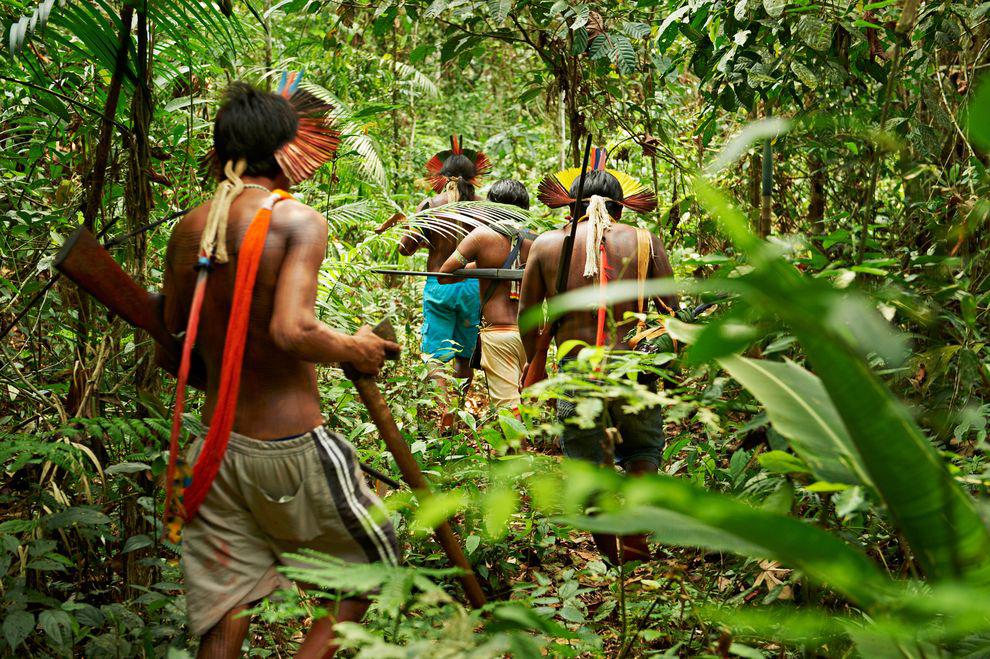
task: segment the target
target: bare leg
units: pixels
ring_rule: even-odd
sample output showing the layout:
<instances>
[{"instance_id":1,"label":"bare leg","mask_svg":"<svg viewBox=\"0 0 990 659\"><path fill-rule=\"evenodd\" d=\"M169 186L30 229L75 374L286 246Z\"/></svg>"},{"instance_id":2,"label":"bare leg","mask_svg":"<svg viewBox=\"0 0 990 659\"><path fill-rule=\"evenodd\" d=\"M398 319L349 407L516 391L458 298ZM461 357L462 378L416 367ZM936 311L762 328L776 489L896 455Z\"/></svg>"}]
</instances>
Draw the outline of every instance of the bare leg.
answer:
<instances>
[{"instance_id":1,"label":"bare leg","mask_svg":"<svg viewBox=\"0 0 990 659\"><path fill-rule=\"evenodd\" d=\"M242 605L231 610L212 628L202 637L197 654L197 659L237 659L241 653L241 647L249 628L250 616L235 617L247 609L248 605Z\"/></svg>"},{"instance_id":2,"label":"bare leg","mask_svg":"<svg viewBox=\"0 0 990 659\"><path fill-rule=\"evenodd\" d=\"M648 536L643 534L625 536L621 538L623 557L624 562L635 561L645 561L650 559L651 555L648 544ZM658 467L651 462L646 460L631 461L624 470L630 476L640 476L646 474L654 474L658 473Z\"/></svg>"},{"instance_id":3,"label":"bare leg","mask_svg":"<svg viewBox=\"0 0 990 659\"><path fill-rule=\"evenodd\" d=\"M617 537L611 534L593 533L592 536L595 544L599 552L613 565L618 565L619 561L617 543Z\"/></svg>"},{"instance_id":4,"label":"bare leg","mask_svg":"<svg viewBox=\"0 0 990 659\"><path fill-rule=\"evenodd\" d=\"M455 411L461 407L461 401L471 383L473 375L473 370L470 366L470 358L454 357L454 377L463 381L452 393L449 388L448 381L441 376L435 375L433 376L443 392L444 401L442 409L443 410L440 424L441 430L446 431L452 429L455 419Z\"/></svg>"},{"instance_id":5,"label":"bare leg","mask_svg":"<svg viewBox=\"0 0 990 659\"><path fill-rule=\"evenodd\" d=\"M333 631L333 626L338 622L354 622L362 619L370 604L367 600L359 599L351 599L340 602L337 608L337 615L319 619L315 622L295 655L296 659L326 659L333 657L338 648Z\"/></svg>"},{"instance_id":6,"label":"bare leg","mask_svg":"<svg viewBox=\"0 0 990 659\"><path fill-rule=\"evenodd\" d=\"M470 365L470 358L460 357L455 357L455 364L454 377L465 381L461 386L461 388L465 392L470 385L473 377L473 370Z\"/></svg>"}]
</instances>

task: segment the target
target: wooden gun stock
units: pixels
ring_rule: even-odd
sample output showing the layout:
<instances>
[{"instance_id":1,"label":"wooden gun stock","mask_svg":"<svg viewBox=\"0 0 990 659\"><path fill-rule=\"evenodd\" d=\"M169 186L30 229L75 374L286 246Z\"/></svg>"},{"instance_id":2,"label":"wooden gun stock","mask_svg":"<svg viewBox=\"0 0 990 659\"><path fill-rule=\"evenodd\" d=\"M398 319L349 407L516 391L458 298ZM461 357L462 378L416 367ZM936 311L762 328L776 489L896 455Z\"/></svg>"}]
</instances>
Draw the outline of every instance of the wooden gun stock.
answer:
<instances>
[{"instance_id":1,"label":"wooden gun stock","mask_svg":"<svg viewBox=\"0 0 990 659\"><path fill-rule=\"evenodd\" d=\"M84 227L80 228L69 237L56 257L54 264L56 268L111 311L133 326L144 330L162 347L170 362L178 365L183 343L168 330L164 323L163 314L164 297L159 294L146 290L124 271L92 233ZM203 381L204 367L194 359L189 382L195 386Z\"/></svg>"}]
</instances>

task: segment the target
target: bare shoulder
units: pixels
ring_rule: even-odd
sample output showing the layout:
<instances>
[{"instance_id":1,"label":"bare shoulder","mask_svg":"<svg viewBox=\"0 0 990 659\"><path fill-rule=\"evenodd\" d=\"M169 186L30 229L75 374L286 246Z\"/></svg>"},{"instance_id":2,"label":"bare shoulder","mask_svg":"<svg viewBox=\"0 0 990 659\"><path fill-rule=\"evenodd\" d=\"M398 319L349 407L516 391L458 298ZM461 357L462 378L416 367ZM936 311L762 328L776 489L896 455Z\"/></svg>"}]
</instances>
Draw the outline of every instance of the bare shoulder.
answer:
<instances>
[{"instance_id":1,"label":"bare shoulder","mask_svg":"<svg viewBox=\"0 0 990 659\"><path fill-rule=\"evenodd\" d=\"M543 233L536 237L532 244L530 254L532 259L534 257L538 258L542 256L549 255L559 251L565 238L565 234L563 230L558 229Z\"/></svg>"},{"instance_id":2,"label":"bare shoulder","mask_svg":"<svg viewBox=\"0 0 990 659\"><path fill-rule=\"evenodd\" d=\"M276 204L272 212L272 221L271 226L272 230L285 233L293 237L327 237L328 225L326 218L320 213L311 207L294 199L287 199Z\"/></svg>"},{"instance_id":3,"label":"bare shoulder","mask_svg":"<svg viewBox=\"0 0 990 659\"><path fill-rule=\"evenodd\" d=\"M481 243L485 244L489 244L497 242L502 242L504 235L487 226L478 226L469 232L468 237Z\"/></svg>"}]
</instances>

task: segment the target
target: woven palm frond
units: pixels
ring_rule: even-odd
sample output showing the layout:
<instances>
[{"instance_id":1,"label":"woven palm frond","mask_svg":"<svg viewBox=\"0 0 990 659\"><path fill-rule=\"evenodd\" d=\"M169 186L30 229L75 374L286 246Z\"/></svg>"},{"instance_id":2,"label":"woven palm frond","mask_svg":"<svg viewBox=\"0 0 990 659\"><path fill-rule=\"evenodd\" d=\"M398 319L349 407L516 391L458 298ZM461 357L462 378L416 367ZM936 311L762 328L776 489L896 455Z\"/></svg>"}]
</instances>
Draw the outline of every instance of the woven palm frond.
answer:
<instances>
[{"instance_id":1,"label":"woven palm frond","mask_svg":"<svg viewBox=\"0 0 990 659\"><path fill-rule=\"evenodd\" d=\"M415 236L421 239L425 233L459 240L474 228L486 226L502 233L514 233L518 228L533 226L534 219L529 211L514 206L485 201L463 201L432 208L427 208L410 215L401 223L387 229L382 235L388 239L398 240L404 235Z\"/></svg>"}]
</instances>

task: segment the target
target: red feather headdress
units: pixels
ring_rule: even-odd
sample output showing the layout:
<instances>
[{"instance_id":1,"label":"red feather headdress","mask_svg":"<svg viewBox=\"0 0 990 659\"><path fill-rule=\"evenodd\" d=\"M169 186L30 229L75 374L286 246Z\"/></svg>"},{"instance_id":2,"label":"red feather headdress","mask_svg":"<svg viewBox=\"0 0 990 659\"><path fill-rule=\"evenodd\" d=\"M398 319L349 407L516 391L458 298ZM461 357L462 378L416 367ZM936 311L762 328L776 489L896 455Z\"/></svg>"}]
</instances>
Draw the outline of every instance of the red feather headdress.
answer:
<instances>
[{"instance_id":1,"label":"red feather headdress","mask_svg":"<svg viewBox=\"0 0 990 659\"><path fill-rule=\"evenodd\" d=\"M594 157L589 165L589 171L606 171L616 177L620 184L623 192L623 199L610 199L635 212L646 213L655 209L657 205L656 194L622 171L605 168L606 152L604 148L595 148ZM538 187L538 199L550 208L557 208L573 204L576 200L570 196L569 191L573 183L581 175L581 167L574 167L548 176L541 181Z\"/></svg>"},{"instance_id":2,"label":"red feather headdress","mask_svg":"<svg viewBox=\"0 0 990 659\"><path fill-rule=\"evenodd\" d=\"M340 132L334 129L333 106L321 100L310 92L299 87L303 75L302 71L294 72L284 71L276 92L288 100L297 115L298 127L295 136L276 150L274 157L285 174L294 185L311 177L321 166L334 158L340 143ZM206 156L218 178L223 178L223 163L218 163L215 152L212 148Z\"/></svg>"},{"instance_id":3,"label":"red feather headdress","mask_svg":"<svg viewBox=\"0 0 990 659\"><path fill-rule=\"evenodd\" d=\"M461 148L462 137L450 136L451 148L437 153L425 164L428 171L427 180L434 191L439 194L444 190L449 179L441 173L443 166L447 159L453 155L463 155L474 163L474 176L467 181L476 188L480 182L480 178L488 173L492 167L490 161L484 152Z\"/></svg>"}]
</instances>

